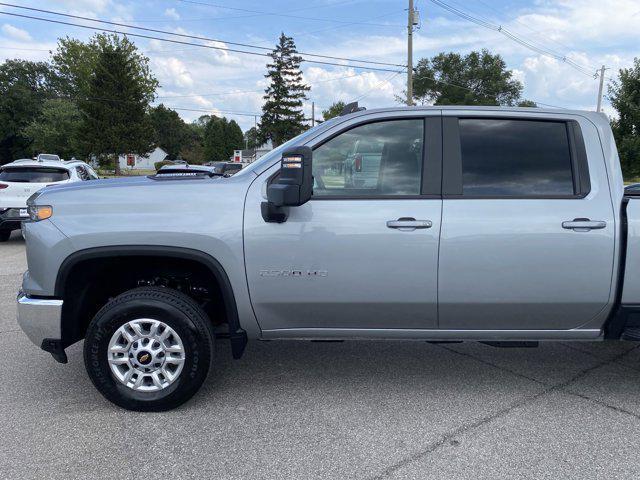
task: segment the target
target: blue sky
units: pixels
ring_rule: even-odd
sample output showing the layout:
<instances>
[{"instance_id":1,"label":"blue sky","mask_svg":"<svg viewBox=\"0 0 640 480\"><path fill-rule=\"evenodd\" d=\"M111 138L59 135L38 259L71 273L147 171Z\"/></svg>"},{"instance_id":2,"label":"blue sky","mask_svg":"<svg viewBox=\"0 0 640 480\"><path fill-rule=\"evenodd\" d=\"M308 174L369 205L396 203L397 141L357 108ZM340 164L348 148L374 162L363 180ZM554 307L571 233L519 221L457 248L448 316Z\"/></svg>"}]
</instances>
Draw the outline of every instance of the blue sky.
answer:
<instances>
[{"instance_id":1,"label":"blue sky","mask_svg":"<svg viewBox=\"0 0 640 480\"><path fill-rule=\"evenodd\" d=\"M482 47L501 54L524 86L524 97L540 102L569 108L594 109L598 85L591 72L604 63L608 67L607 76L614 77L619 68L629 66L635 56L640 57L640 0L535 0L531 1L443 0L448 4L473 16L503 27L541 48L551 50L581 66L581 71L558 59L530 50L499 33L467 21L426 0L415 0L422 21L414 36L414 61L443 51L468 52ZM293 36L300 51L328 55L402 64L406 63L406 0L332 0L285 1L179 0L81 0L35 1L15 0L11 3L186 34L218 39L209 45L233 47L224 42L235 42L272 47L281 31ZM132 38L151 60L151 67L161 84L158 101L175 108L187 121L207 112L217 113L237 120L245 130L254 123L251 114L260 112L265 69L265 57ZM405 87L405 75L339 66L303 64L304 79L312 88L305 108L310 115L311 100L315 101L317 113L336 100L351 101L357 99L367 107L390 106ZM87 39L93 33L85 29L0 15L0 57L46 60L58 37L65 36ZM0 6L0 10L51 18L55 16ZM605 100L605 112L613 113Z\"/></svg>"}]
</instances>

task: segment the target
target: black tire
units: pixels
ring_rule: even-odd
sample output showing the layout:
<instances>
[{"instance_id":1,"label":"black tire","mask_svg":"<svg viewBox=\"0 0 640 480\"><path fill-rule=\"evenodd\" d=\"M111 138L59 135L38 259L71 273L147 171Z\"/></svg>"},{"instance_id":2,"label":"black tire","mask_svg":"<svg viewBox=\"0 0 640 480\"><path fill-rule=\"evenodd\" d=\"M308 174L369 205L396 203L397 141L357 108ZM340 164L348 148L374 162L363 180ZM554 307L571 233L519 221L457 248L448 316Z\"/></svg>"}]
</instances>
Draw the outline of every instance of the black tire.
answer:
<instances>
[{"instance_id":1,"label":"black tire","mask_svg":"<svg viewBox=\"0 0 640 480\"><path fill-rule=\"evenodd\" d=\"M4 242L8 241L11 235L12 231L10 230L0 230L0 242Z\"/></svg>"},{"instance_id":2,"label":"black tire","mask_svg":"<svg viewBox=\"0 0 640 480\"><path fill-rule=\"evenodd\" d=\"M214 358L214 336L212 324L203 309L191 298L175 290L159 287L142 287L125 292L107 303L94 317L88 328L84 345L84 357L86 369L94 385L108 400L125 409L137 411L161 411L173 409L190 399L200 388L207 376ZM112 336L120 327L129 321L140 318L157 319L169 326L178 334L184 344L185 360L181 373L170 385L156 392L145 392L137 391L120 382L111 371L108 360L108 347Z\"/></svg>"}]
</instances>

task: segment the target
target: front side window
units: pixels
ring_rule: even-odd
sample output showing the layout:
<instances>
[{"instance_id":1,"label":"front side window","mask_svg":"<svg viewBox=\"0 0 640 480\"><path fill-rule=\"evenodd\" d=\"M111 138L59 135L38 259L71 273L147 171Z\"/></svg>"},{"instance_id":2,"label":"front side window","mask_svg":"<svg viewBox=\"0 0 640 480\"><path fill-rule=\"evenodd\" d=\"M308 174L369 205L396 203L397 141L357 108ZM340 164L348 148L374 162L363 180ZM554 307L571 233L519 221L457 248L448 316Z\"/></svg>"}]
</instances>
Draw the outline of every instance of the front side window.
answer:
<instances>
[{"instance_id":1,"label":"front side window","mask_svg":"<svg viewBox=\"0 0 640 480\"><path fill-rule=\"evenodd\" d=\"M459 120L462 168L463 195L480 196L574 196L574 187L571 154L566 123L553 121L469 118Z\"/></svg>"},{"instance_id":2,"label":"front side window","mask_svg":"<svg viewBox=\"0 0 640 480\"><path fill-rule=\"evenodd\" d=\"M313 195L317 197L340 196L374 196L419 195L421 188L424 128L423 119L408 119L406 120L393 120L371 123L355 127L342 133L316 148L313 153L313 171L315 182Z\"/></svg>"},{"instance_id":3,"label":"front side window","mask_svg":"<svg viewBox=\"0 0 640 480\"><path fill-rule=\"evenodd\" d=\"M51 183L69 180L69 175L68 171L64 169L43 167L9 167L4 169L0 170L0 180L8 182L29 183Z\"/></svg>"}]
</instances>

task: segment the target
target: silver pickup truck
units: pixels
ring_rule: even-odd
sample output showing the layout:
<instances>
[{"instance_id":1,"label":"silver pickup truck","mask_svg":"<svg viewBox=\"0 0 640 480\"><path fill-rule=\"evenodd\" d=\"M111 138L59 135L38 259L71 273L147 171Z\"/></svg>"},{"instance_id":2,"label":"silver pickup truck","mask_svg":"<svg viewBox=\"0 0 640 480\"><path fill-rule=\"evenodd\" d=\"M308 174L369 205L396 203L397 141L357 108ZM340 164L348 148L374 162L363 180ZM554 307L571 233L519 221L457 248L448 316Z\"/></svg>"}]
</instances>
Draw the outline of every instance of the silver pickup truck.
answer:
<instances>
[{"instance_id":1,"label":"silver pickup truck","mask_svg":"<svg viewBox=\"0 0 640 480\"><path fill-rule=\"evenodd\" d=\"M233 356L239 359L249 339L486 341L496 345L531 345L540 340L575 340L640 339L640 277L632 266L640 264L640 202L624 195L622 175L612 133L605 115L582 111L504 108L420 107L360 111L333 119L309 130L230 177L206 171L181 172L47 188L29 199L30 222L26 227L28 268L18 298L18 321L32 342L66 363L65 348L84 338L85 367L100 393L126 409L153 411L174 408L191 397L200 387L214 362L214 339L229 339ZM347 183L339 163L352 161L354 146L363 142L381 144L376 182Z\"/></svg>"}]
</instances>

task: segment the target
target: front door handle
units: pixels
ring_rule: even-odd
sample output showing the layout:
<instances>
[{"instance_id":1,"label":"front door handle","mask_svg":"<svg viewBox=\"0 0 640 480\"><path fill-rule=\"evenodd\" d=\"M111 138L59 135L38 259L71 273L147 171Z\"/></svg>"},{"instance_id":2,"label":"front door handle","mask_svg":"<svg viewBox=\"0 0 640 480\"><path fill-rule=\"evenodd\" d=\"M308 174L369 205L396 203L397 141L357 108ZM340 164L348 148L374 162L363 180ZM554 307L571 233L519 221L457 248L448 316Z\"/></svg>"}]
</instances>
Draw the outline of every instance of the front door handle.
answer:
<instances>
[{"instance_id":1,"label":"front door handle","mask_svg":"<svg viewBox=\"0 0 640 480\"><path fill-rule=\"evenodd\" d=\"M432 222L429 220L417 220L411 217L403 217L396 220L391 220L386 222L387 227L404 231L412 231L416 229L424 229L432 227Z\"/></svg>"},{"instance_id":2,"label":"front door handle","mask_svg":"<svg viewBox=\"0 0 640 480\"><path fill-rule=\"evenodd\" d=\"M562 228L567 229L571 229L577 232L584 232L597 229L602 229L606 227L606 221L592 221L587 218L577 218L571 221L566 221L562 222Z\"/></svg>"}]
</instances>

